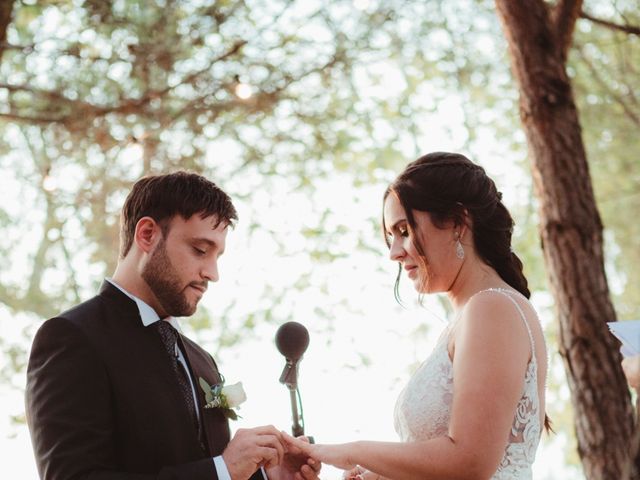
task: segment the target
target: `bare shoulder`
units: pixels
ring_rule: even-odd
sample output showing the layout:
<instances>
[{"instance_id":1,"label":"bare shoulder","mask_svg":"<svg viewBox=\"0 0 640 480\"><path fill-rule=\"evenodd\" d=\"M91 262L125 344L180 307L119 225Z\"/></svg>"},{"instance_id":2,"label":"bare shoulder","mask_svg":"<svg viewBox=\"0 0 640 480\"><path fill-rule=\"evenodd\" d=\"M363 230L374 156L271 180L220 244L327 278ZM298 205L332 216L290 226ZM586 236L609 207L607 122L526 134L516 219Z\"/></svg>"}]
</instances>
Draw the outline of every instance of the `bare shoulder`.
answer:
<instances>
[{"instance_id":1,"label":"bare shoulder","mask_svg":"<svg viewBox=\"0 0 640 480\"><path fill-rule=\"evenodd\" d=\"M522 319L523 314L529 325L534 323L535 312L527 299L515 293L504 293L504 291L488 290L477 293L471 297L465 306L455 333L456 343L463 338L474 343L479 342L485 343L488 347L512 348L525 351L530 351L529 347L530 342L526 327Z\"/></svg>"},{"instance_id":2,"label":"bare shoulder","mask_svg":"<svg viewBox=\"0 0 640 480\"><path fill-rule=\"evenodd\" d=\"M481 342L486 344L490 347L527 352L527 358L531 353L531 341L527 330L530 331L536 347L537 358L544 362L546 357L546 351L543 332L535 310L529 301L522 295L514 291L487 290L478 293L470 299L464 309L455 333L455 343L464 338L466 342Z\"/></svg>"},{"instance_id":3,"label":"bare shoulder","mask_svg":"<svg viewBox=\"0 0 640 480\"><path fill-rule=\"evenodd\" d=\"M461 318L462 323L469 327L473 327L476 323L481 323L483 328L489 329L502 328L509 328L509 324L515 324L515 326L521 329L523 324L521 318L523 314L527 318L529 313L535 315L533 309L525 298L514 292L507 293L503 290L486 290L477 293L471 297L465 306Z\"/></svg>"}]
</instances>

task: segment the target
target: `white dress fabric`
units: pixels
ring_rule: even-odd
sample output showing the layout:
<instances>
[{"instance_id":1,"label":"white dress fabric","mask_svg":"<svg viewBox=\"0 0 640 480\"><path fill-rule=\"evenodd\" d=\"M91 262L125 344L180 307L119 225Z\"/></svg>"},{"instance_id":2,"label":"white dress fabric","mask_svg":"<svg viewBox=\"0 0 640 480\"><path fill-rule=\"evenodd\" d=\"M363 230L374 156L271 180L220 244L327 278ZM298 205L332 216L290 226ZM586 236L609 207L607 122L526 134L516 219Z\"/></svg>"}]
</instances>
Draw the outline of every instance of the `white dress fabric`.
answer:
<instances>
[{"instance_id":1,"label":"white dress fabric","mask_svg":"<svg viewBox=\"0 0 640 480\"><path fill-rule=\"evenodd\" d=\"M402 441L409 442L446 436L448 432L453 396L453 366L448 354L447 347L451 326L450 324L442 335L429 358L423 362L400 394L394 411L395 429ZM523 381L522 394L516 409L507 446L497 471L490 479L494 480L525 480L533 478L531 469L541 434L540 412L537 376L538 365L536 361L534 340L524 313L517 302L512 298L513 292L501 289L489 289L479 293L491 291L504 295L511 300L516 307L528 332L532 352Z\"/></svg>"}]
</instances>

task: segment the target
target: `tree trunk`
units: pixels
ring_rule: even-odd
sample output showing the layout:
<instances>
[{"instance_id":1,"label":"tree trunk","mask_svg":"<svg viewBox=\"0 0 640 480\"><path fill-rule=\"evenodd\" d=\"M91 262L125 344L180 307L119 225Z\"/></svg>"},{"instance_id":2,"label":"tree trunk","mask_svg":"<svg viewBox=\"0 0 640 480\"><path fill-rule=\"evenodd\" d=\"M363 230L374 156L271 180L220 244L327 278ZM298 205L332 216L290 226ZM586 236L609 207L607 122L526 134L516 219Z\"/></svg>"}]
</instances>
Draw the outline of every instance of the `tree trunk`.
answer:
<instances>
[{"instance_id":1,"label":"tree trunk","mask_svg":"<svg viewBox=\"0 0 640 480\"><path fill-rule=\"evenodd\" d=\"M2 56L6 47L6 34L8 27L11 22L13 8L14 4L14 0L0 0L0 61L2 58Z\"/></svg>"},{"instance_id":2,"label":"tree trunk","mask_svg":"<svg viewBox=\"0 0 640 480\"><path fill-rule=\"evenodd\" d=\"M565 364L574 408L579 452L587 479L620 480L629 462L629 450L634 428L633 410L627 384L621 366L617 342L609 332L605 322L614 321L616 317L609 293L603 259L603 229L592 187L577 110L565 64L576 19L580 12L582 2L578 0L561 0L553 7L541 0L496 0L497 9L508 43L513 71L520 87L520 113L529 146L535 190L540 210L540 231L546 266L560 322L560 352Z\"/></svg>"},{"instance_id":3,"label":"tree trunk","mask_svg":"<svg viewBox=\"0 0 640 480\"><path fill-rule=\"evenodd\" d=\"M630 460L627 465L627 467L623 472L622 479L627 480L634 480L640 478L640 398L637 399L636 406L637 417L636 420L636 431L632 439L630 453L631 453Z\"/></svg>"}]
</instances>

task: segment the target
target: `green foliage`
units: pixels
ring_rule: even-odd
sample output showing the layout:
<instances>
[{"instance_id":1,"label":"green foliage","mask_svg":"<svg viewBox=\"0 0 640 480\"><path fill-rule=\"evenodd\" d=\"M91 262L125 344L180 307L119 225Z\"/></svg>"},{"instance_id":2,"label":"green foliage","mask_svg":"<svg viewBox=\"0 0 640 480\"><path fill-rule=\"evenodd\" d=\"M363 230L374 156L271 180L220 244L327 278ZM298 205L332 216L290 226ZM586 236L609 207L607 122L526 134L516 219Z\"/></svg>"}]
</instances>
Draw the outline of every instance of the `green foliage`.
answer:
<instances>
[{"instance_id":1,"label":"green foliage","mask_svg":"<svg viewBox=\"0 0 640 480\"><path fill-rule=\"evenodd\" d=\"M640 212L640 163L638 159L638 132L640 128L640 102L638 96L640 89L640 37L609 28L602 27L583 21L577 30L571 60L571 71L579 107L593 184L606 233L606 250L608 261L608 274L617 313L620 319L640 319L640 271L635 266L640 264L640 225L634 221L634 212ZM606 17L619 24L640 25L640 4L636 1L616 2L616 9L612 12L605 6L600 6L604 13L611 13Z\"/></svg>"},{"instance_id":2,"label":"green foliage","mask_svg":"<svg viewBox=\"0 0 640 480\"><path fill-rule=\"evenodd\" d=\"M344 171L355 188L379 183L424 149L419 144L449 107L439 108L455 93L465 117L509 106L500 87L509 81L505 68L494 77L492 49L500 35L491 9L464 2L455 6L408 2L403 9L383 6L359 9L348 1L310 7L288 2L256 2L250 6L242 2L129 2L51 2L20 6L8 39L18 47L6 52L0 70L0 82L8 103L0 113L5 119L10 152L1 158L3 167L19 171L18 182L44 217L8 225L14 239L3 250L18 259L19 232L29 228L40 240L30 266L37 275L13 274L2 281L6 289L18 289L18 294L4 295L0 299L16 310L30 310L42 316L76 302L95 287L95 279L114 270L117 246L117 212L132 182L142 174L185 168L209 174L239 199L252 203L257 182L264 191L286 183L290 189L315 190L318 180ZM328 237L342 236L349 227L329 228L326 212L318 211L314 226L303 230L312 260L329 263L351 252L331 251ZM467 121L461 139L471 149L476 148L476 121ZM236 90L240 82L253 89L250 98L239 97ZM65 277L54 285L41 282L49 275ZM53 178L58 183L50 193L41 188ZM324 241L314 241L313 231L324 231ZM472 63L458 54L464 48L476 62ZM26 215L26 209L14 213L13 220Z\"/></svg>"}]
</instances>

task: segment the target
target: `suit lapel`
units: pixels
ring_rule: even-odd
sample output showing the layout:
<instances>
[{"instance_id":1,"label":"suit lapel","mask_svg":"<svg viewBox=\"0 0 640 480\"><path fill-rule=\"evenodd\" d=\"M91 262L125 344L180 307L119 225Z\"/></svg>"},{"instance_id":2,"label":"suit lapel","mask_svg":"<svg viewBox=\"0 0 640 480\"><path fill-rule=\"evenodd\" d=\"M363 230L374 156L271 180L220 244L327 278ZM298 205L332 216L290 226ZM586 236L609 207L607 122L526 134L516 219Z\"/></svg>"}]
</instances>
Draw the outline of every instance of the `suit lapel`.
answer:
<instances>
[{"instance_id":1,"label":"suit lapel","mask_svg":"<svg viewBox=\"0 0 640 480\"><path fill-rule=\"evenodd\" d=\"M186 337L181 336L183 343L185 354L195 388L200 417L200 422L203 427L204 439L205 444L208 448L210 455L220 455L228 443L230 438L230 434L228 421L219 409L215 408L211 409L205 409L206 402L204 390L201 388L199 380L201 377L210 385L214 385L220 382L221 378L215 362L203 349Z\"/></svg>"}]
</instances>

